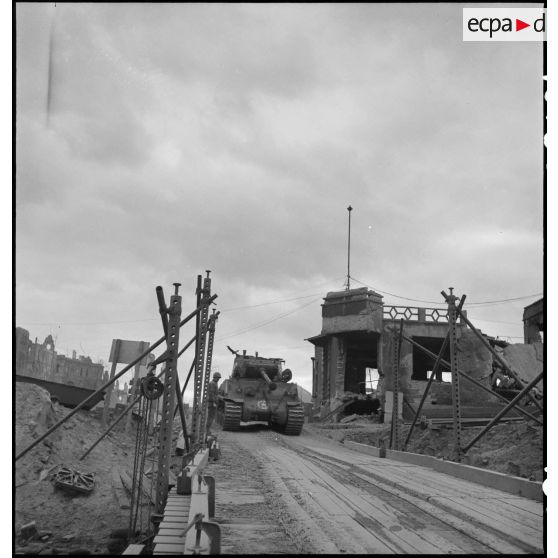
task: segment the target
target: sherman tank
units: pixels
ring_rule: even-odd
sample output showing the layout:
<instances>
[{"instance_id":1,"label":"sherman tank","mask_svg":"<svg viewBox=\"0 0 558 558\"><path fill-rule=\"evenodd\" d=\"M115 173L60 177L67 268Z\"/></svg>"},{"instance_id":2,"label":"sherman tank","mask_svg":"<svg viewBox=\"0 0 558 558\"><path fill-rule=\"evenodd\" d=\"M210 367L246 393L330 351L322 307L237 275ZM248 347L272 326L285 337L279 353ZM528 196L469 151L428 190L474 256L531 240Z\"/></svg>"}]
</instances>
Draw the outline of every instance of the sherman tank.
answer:
<instances>
[{"instance_id":1,"label":"sherman tank","mask_svg":"<svg viewBox=\"0 0 558 558\"><path fill-rule=\"evenodd\" d=\"M279 358L266 358L255 355L240 354L229 348L235 357L231 376L223 382L219 389L218 408L218 419L224 430L239 431L241 422L264 422L288 435L300 435L304 422L304 413L303 406L299 398L296 384L290 382L293 373L288 369L282 370L284 360Z\"/></svg>"}]
</instances>

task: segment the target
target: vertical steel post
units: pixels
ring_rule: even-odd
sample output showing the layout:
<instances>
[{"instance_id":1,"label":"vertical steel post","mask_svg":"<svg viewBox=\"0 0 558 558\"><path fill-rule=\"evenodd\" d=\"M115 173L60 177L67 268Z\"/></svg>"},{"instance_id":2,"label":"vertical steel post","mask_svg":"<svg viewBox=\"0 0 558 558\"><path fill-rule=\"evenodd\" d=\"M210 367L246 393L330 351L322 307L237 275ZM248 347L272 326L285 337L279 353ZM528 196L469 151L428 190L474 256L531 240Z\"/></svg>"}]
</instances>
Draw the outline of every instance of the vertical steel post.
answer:
<instances>
[{"instance_id":1,"label":"vertical steel post","mask_svg":"<svg viewBox=\"0 0 558 558\"><path fill-rule=\"evenodd\" d=\"M196 344L196 363L194 375L194 393L193 404L192 427L192 440L194 444L200 444L203 436L202 428L204 408L203 410L204 367L208 321L209 301L211 285L211 280L209 276L210 271L206 271L207 275L203 282L201 305L201 310L199 314L199 319L198 340Z\"/></svg>"},{"instance_id":2,"label":"vertical steel post","mask_svg":"<svg viewBox=\"0 0 558 558\"><path fill-rule=\"evenodd\" d=\"M209 319L208 328L207 351L205 365L205 381L203 390L202 405L203 412L202 415L202 423L201 427L202 435L202 440L205 440L206 434L207 416L208 394L208 386L211 379L210 377L211 373L212 357L215 329L215 324L219 313L214 310Z\"/></svg>"},{"instance_id":3,"label":"vertical steel post","mask_svg":"<svg viewBox=\"0 0 558 558\"><path fill-rule=\"evenodd\" d=\"M457 353L458 349L457 340L457 329L456 325L457 315L457 309L455 303L457 298L453 293L453 288L449 288L450 292L449 297L442 292L447 301L448 305L449 338L450 342L450 361L451 367L452 389L453 422L454 440L454 457L456 461L460 462L462 453L461 442L461 416L460 391Z\"/></svg>"},{"instance_id":4,"label":"vertical steel post","mask_svg":"<svg viewBox=\"0 0 558 558\"><path fill-rule=\"evenodd\" d=\"M346 290L350 290L350 249L351 227L351 211L354 209L349 205L347 209L349 213L348 237L348 252L347 273L347 286Z\"/></svg>"},{"instance_id":5,"label":"vertical steel post","mask_svg":"<svg viewBox=\"0 0 558 558\"><path fill-rule=\"evenodd\" d=\"M157 473L155 510L158 515L163 513L168 493L168 486L172 440L173 418L175 401L177 370L177 360L180 326L181 304L181 298L178 294L179 283L174 283L175 292L170 301L170 305L168 309L169 319L167 341L167 357L164 375L164 387L159 438L158 467Z\"/></svg>"},{"instance_id":6,"label":"vertical steel post","mask_svg":"<svg viewBox=\"0 0 558 558\"><path fill-rule=\"evenodd\" d=\"M399 394L399 376L400 354L402 338L403 323L403 319L400 320L400 331L398 336L394 329L393 336L393 345L392 349L393 359L393 397L392 420L391 430L392 430L390 449L400 450L400 428L398 408Z\"/></svg>"},{"instance_id":7,"label":"vertical steel post","mask_svg":"<svg viewBox=\"0 0 558 558\"><path fill-rule=\"evenodd\" d=\"M415 414L402 449L405 450L410 439L415 426L433 381L438 375L449 340L449 329L443 341L442 346L437 357L429 379L420 401L419 406ZM463 306L467 295L462 295L457 311L459 311Z\"/></svg>"}]
</instances>

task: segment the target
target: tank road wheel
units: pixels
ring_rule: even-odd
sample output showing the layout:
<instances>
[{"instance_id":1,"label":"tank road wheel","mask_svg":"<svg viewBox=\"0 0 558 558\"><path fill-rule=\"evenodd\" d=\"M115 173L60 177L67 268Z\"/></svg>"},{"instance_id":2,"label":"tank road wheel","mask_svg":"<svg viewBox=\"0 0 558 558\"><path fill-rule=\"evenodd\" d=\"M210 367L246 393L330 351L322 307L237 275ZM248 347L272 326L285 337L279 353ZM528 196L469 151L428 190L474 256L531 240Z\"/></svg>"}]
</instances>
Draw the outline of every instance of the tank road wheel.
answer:
<instances>
[{"instance_id":1,"label":"tank road wheel","mask_svg":"<svg viewBox=\"0 0 558 558\"><path fill-rule=\"evenodd\" d=\"M288 435L300 435L304 422L304 411L301 405L295 406L289 406L288 409L287 422L285 426L284 433Z\"/></svg>"},{"instance_id":2,"label":"tank road wheel","mask_svg":"<svg viewBox=\"0 0 558 558\"><path fill-rule=\"evenodd\" d=\"M240 424L242 412L242 407L240 404L231 402L225 402L223 418L222 426L224 431L238 431L240 428Z\"/></svg>"}]
</instances>

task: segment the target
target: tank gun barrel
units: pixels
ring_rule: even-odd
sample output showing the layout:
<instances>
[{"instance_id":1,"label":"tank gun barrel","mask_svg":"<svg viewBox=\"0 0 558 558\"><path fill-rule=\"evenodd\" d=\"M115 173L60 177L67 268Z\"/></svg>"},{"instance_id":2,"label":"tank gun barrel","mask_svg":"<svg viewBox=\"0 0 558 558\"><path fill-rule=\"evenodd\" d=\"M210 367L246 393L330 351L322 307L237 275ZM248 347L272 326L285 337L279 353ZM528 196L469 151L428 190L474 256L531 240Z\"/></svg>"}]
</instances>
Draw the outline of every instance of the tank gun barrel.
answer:
<instances>
[{"instance_id":1,"label":"tank gun barrel","mask_svg":"<svg viewBox=\"0 0 558 558\"><path fill-rule=\"evenodd\" d=\"M262 367L260 370L260 374L268 386L271 391L275 390L277 386L276 383L271 380Z\"/></svg>"}]
</instances>

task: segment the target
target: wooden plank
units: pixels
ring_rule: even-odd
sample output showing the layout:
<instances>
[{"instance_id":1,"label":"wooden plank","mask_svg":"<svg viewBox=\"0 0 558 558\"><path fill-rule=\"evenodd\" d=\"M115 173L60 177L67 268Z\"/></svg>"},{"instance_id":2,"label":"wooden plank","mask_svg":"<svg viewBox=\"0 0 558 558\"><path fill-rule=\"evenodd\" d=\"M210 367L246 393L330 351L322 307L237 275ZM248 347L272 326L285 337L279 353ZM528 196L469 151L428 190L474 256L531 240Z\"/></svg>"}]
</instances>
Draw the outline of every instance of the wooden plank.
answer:
<instances>
[{"instance_id":1,"label":"wooden plank","mask_svg":"<svg viewBox=\"0 0 558 558\"><path fill-rule=\"evenodd\" d=\"M327 515L336 515L336 520L345 522L342 515L347 515L353 519L352 523L348 522L347 527L362 534L362 530L367 532L378 531L381 535L384 542L388 542L397 547L393 550L397 552L428 553L440 552L440 548L454 552L462 552L464 549L450 543L428 525L415 521L416 527L410 528L401 524L400 513L394 508L392 503L376 497L372 502L362 497L359 491L351 487L345 486L338 482L326 472L306 461L301 460L297 465L297 474L311 479L312 475L320 479L321 487L316 486L314 490ZM350 509L349 513L339 514L343 507ZM311 492L313 488L306 486L307 491ZM295 458L289 455L289 461ZM275 459L281 459L276 454ZM441 542L445 545L440 547Z\"/></svg>"},{"instance_id":2,"label":"wooden plank","mask_svg":"<svg viewBox=\"0 0 558 558\"><path fill-rule=\"evenodd\" d=\"M486 510L475 506L474 503L460 499L456 501L448 497L443 498L438 497L430 499L433 503L451 508L454 513L464 513L470 516L475 515L478 522L482 523L495 530L519 542L523 542L535 548L542 548L543 537L542 528L542 524L540 531L532 529L526 526L512 521L508 521L504 515L496 516L486 513Z\"/></svg>"},{"instance_id":3,"label":"wooden plank","mask_svg":"<svg viewBox=\"0 0 558 558\"><path fill-rule=\"evenodd\" d=\"M130 544L122 553L122 555L139 555L142 551L145 545L135 544Z\"/></svg>"},{"instance_id":4,"label":"wooden plank","mask_svg":"<svg viewBox=\"0 0 558 558\"><path fill-rule=\"evenodd\" d=\"M517 508L522 510L522 511L540 516L543 508L543 503L539 502L519 496L515 496L506 494L501 496L500 500L506 501L510 505L512 505Z\"/></svg>"},{"instance_id":5,"label":"wooden plank","mask_svg":"<svg viewBox=\"0 0 558 558\"><path fill-rule=\"evenodd\" d=\"M160 524L159 529L163 528L168 529L184 529L187 525L187 521L186 519L183 521L177 522L165 521L164 521Z\"/></svg>"},{"instance_id":6,"label":"wooden plank","mask_svg":"<svg viewBox=\"0 0 558 558\"><path fill-rule=\"evenodd\" d=\"M127 494L123 488L118 488L113 486L113 493L117 501L119 508L122 509L129 510L131 507L130 503L130 499Z\"/></svg>"},{"instance_id":7,"label":"wooden plank","mask_svg":"<svg viewBox=\"0 0 558 558\"><path fill-rule=\"evenodd\" d=\"M158 535L165 536L176 536L181 534L184 530L186 526L187 525L183 525L179 527L181 528L163 528L159 527L159 529L157 533L157 537Z\"/></svg>"},{"instance_id":8,"label":"wooden plank","mask_svg":"<svg viewBox=\"0 0 558 558\"><path fill-rule=\"evenodd\" d=\"M164 535L158 534L154 539L154 544L159 544L163 543L168 544L184 544L185 538L177 535Z\"/></svg>"},{"instance_id":9,"label":"wooden plank","mask_svg":"<svg viewBox=\"0 0 558 558\"><path fill-rule=\"evenodd\" d=\"M178 510L189 509L190 505L190 502L182 503L168 503L168 501L165 507L165 510L174 511Z\"/></svg>"},{"instance_id":10,"label":"wooden plank","mask_svg":"<svg viewBox=\"0 0 558 558\"><path fill-rule=\"evenodd\" d=\"M157 554L161 553L182 555L184 552L184 545L176 543L171 544L163 543L155 545L154 549L153 554Z\"/></svg>"},{"instance_id":11,"label":"wooden plank","mask_svg":"<svg viewBox=\"0 0 558 558\"><path fill-rule=\"evenodd\" d=\"M514 539L519 540L524 536L528 538L524 541L531 546L540 547L542 535L542 514L538 524L533 516L523 518L521 513L511 512L511 507L504 510L498 506L498 500L508 495L496 489L481 487L470 482L455 478L443 473L427 470L418 466L411 477L397 469L390 471L382 470L381 476L389 479L397 486L418 494L427 495L432 502L436 497L446 504L446 509L450 506L454 513L458 513L462 517L468 516L477 521L488 522L500 532L512 537L518 533L522 533L521 537ZM452 495L450 499L445 498L448 493Z\"/></svg>"},{"instance_id":12,"label":"wooden plank","mask_svg":"<svg viewBox=\"0 0 558 558\"><path fill-rule=\"evenodd\" d=\"M377 548L380 541L367 529L354 518L355 512L364 518L373 517L378 527L383 526L382 540L384 547L388 542L396 546L395 550L392 546L389 551L403 553L429 553L436 552L437 548L408 529L401 527L400 522L391 509L382 502L375 502L375 507L359 495L355 490L341 484L323 470L295 456L295 454L289 455L284 452L274 452L276 459L282 460L294 476L305 478L319 478L329 493L328 504L325 512L330 515L338 509L341 504L346 504L353 512L336 516L336 520L344 523L348 529L358 533L359 538L368 539L368 543ZM348 516L350 521L345 520Z\"/></svg>"},{"instance_id":13,"label":"wooden plank","mask_svg":"<svg viewBox=\"0 0 558 558\"><path fill-rule=\"evenodd\" d=\"M405 492L399 488L386 485L381 488L399 498L409 502L415 507L423 512L426 517L438 518L445 524L475 541L479 544L484 546L491 552L496 552L506 555L519 553L521 551L517 546L506 540L498 538L493 535L489 532L467 521L457 517L449 513L442 513L439 507L426 501L423 497L418 497ZM364 480L370 480L370 475L354 471L355 476ZM471 552L472 555L477 552Z\"/></svg>"}]
</instances>

